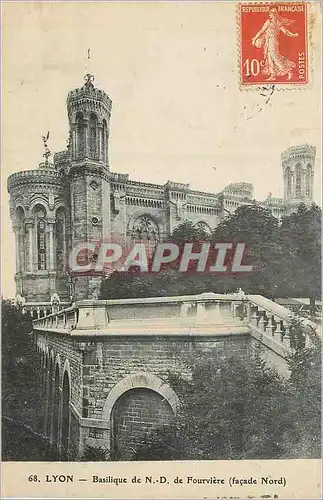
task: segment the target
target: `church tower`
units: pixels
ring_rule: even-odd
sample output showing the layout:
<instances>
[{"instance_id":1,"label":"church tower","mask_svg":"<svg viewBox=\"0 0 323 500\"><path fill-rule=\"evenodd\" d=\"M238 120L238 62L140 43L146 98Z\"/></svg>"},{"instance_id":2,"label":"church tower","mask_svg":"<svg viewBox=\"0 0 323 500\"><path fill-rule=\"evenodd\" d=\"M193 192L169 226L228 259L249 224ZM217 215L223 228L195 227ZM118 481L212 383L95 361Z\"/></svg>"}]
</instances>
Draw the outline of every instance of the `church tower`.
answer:
<instances>
[{"instance_id":1,"label":"church tower","mask_svg":"<svg viewBox=\"0 0 323 500\"><path fill-rule=\"evenodd\" d=\"M54 164L49 161L50 152L47 145L48 135L43 137L45 148L44 156L46 160L35 169L13 173L8 179L8 191L10 195L10 215L15 235L16 271L15 275L16 289L16 296L20 298L22 303L29 304L29 309L34 318L51 312L53 308L53 302L58 300L62 307L69 304L68 282L66 262L67 248L67 228L69 224L68 198L69 198L62 173Z\"/></svg>"},{"instance_id":2,"label":"church tower","mask_svg":"<svg viewBox=\"0 0 323 500\"><path fill-rule=\"evenodd\" d=\"M70 91L67 98L67 105L70 133L70 141L69 145L71 161L68 174L70 182L71 204L71 247L84 243L94 243L99 244L109 238L110 234L110 179L108 155L108 140L112 102L106 93L94 87L92 75L88 74L85 77L85 84L80 88ZM100 277L86 276L75 276L74 281L74 292L75 300L87 298L97 298ZM91 254L93 259L96 254ZM87 258L91 258L90 254Z\"/></svg>"},{"instance_id":3,"label":"church tower","mask_svg":"<svg viewBox=\"0 0 323 500\"><path fill-rule=\"evenodd\" d=\"M314 147L308 145L292 146L281 154L284 185L284 196L287 207L287 211L291 210L301 203L308 205L312 204L313 196L314 170L316 150Z\"/></svg>"}]
</instances>

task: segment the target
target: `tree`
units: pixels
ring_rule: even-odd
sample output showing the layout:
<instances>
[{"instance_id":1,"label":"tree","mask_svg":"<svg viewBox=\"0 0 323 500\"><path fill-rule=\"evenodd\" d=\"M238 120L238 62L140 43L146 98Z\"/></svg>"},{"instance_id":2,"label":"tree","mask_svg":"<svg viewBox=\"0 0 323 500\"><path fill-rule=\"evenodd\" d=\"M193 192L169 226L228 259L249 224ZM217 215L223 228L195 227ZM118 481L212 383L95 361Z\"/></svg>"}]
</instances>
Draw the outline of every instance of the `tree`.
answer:
<instances>
[{"instance_id":1,"label":"tree","mask_svg":"<svg viewBox=\"0 0 323 500\"><path fill-rule=\"evenodd\" d=\"M315 313L315 299L319 298L321 293L321 211L319 207L313 204L309 209L304 204L300 204L297 211L283 218L280 230L281 249L280 270L280 276L285 278L284 287L284 291L287 296L302 297L309 297L313 316Z\"/></svg>"},{"instance_id":2,"label":"tree","mask_svg":"<svg viewBox=\"0 0 323 500\"><path fill-rule=\"evenodd\" d=\"M283 452L280 443L288 425L285 401L284 380L274 371L267 367L258 352L253 358L243 353L237 353L224 359L199 359L192 368L192 380L171 379L181 400L181 407L176 419L176 427L166 430L155 430L153 437L147 438L147 442L137 453L137 460L148 459L155 448L156 443L165 459L203 460L211 460L280 458ZM164 450L161 446L163 432L166 436Z\"/></svg>"},{"instance_id":3,"label":"tree","mask_svg":"<svg viewBox=\"0 0 323 500\"><path fill-rule=\"evenodd\" d=\"M120 298L194 294L206 292L227 293L234 292L240 287L247 293L259 294L271 299L278 297L309 297L314 310L315 298L320 296L320 238L321 210L315 205L307 209L304 205L300 205L297 212L283 218L281 225L270 211L257 205L246 205L240 207L226 218L216 227L211 236L187 220L174 229L169 241L180 246L178 258L170 265L162 267L159 273L145 274L133 271L129 273L114 273L111 278L102 283L101 298ZM188 272L182 273L178 272L184 244L189 242L193 243L192 252L199 252L203 242L210 242L213 249L215 243L227 242L233 244L232 251L229 251L226 261L229 270L236 243L245 243L246 250L243 264L252 266L252 272L236 274L228 273L218 275L208 272L196 273L196 261L190 261ZM216 254L211 252L208 263L213 265Z\"/></svg>"},{"instance_id":4,"label":"tree","mask_svg":"<svg viewBox=\"0 0 323 500\"><path fill-rule=\"evenodd\" d=\"M35 365L35 360L39 362L32 336L32 321L29 314L23 314L21 308L17 307L10 301L2 301L2 386L3 390L2 395L3 414L36 427L39 419L39 409L41 405L39 388L40 384L40 375L39 370L32 369Z\"/></svg>"},{"instance_id":5,"label":"tree","mask_svg":"<svg viewBox=\"0 0 323 500\"><path fill-rule=\"evenodd\" d=\"M304 328L298 320L294 319L291 325L290 332L294 347L294 350L287 359L290 371L290 378L288 382L288 391L290 403L289 419L294 423L290 430L290 434L286 436L285 443L286 454L293 458L296 456L300 458L321 458L321 452L321 344L321 340L317 333L310 327L307 327L306 332L309 341L307 345L305 343L305 333Z\"/></svg>"},{"instance_id":6,"label":"tree","mask_svg":"<svg viewBox=\"0 0 323 500\"><path fill-rule=\"evenodd\" d=\"M172 264L161 268L160 272L156 273L141 273L135 268L131 269L127 272L115 271L108 279L103 281L101 285L100 296L101 299L166 296L202 293L206 291L210 291L214 283L213 277L209 275L198 275L194 272L196 264L191 262L187 273L179 273L178 269L185 243L193 243L193 251L199 251L203 242L208 241L209 235L201 228L194 226L190 221L183 221L173 232L168 241L171 243L176 243L179 247L179 256Z\"/></svg>"},{"instance_id":7,"label":"tree","mask_svg":"<svg viewBox=\"0 0 323 500\"><path fill-rule=\"evenodd\" d=\"M190 221L186 220L174 229L169 239L169 241L177 244L182 245L188 242L198 243L210 241L210 236L202 227L196 226Z\"/></svg>"},{"instance_id":8,"label":"tree","mask_svg":"<svg viewBox=\"0 0 323 500\"><path fill-rule=\"evenodd\" d=\"M12 302L5 299L2 303L2 435L3 443L2 456L4 460L58 460L57 450L51 449L47 441L41 436L43 420L42 410L40 357L36 350L32 329L32 320L29 314L23 314L21 309Z\"/></svg>"},{"instance_id":9,"label":"tree","mask_svg":"<svg viewBox=\"0 0 323 500\"><path fill-rule=\"evenodd\" d=\"M287 359L291 376L287 379L281 377L275 370L268 367L262 357L261 348L257 346L252 355L242 352L233 354L226 358L209 359L204 356L198 359L191 359L192 378L188 381L174 374L169 374L168 381L180 397L181 404L173 426L155 429L145 440L137 451L136 460L166 459L192 460L205 459L209 460L246 459L320 458L321 411L321 385L321 343L316 334L311 333L312 343L308 348L304 344L304 330L301 324L295 320L291 327L294 349Z\"/></svg>"},{"instance_id":10,"label":"tree","mask_svg":"<svg viewBox=\"0 0 323 500\"><path fill-rule=\"evenodd\" d=\"M234 291L237 287L241 287L247 292L260 294L272 299L276 294L277 285L279 278L279 269L278 265L280 258L280 254L278 220L274 217L270 211L257 205L246 205L240 207L233 213L222 221L220 223L213 232L212 237L212 242L245 243L246 247L246 254L245 265L252 265L252 272L245 274L241 274L233 277L223 276L221 281L231 280L231 290Z\"/></svg>"}]
</instances>

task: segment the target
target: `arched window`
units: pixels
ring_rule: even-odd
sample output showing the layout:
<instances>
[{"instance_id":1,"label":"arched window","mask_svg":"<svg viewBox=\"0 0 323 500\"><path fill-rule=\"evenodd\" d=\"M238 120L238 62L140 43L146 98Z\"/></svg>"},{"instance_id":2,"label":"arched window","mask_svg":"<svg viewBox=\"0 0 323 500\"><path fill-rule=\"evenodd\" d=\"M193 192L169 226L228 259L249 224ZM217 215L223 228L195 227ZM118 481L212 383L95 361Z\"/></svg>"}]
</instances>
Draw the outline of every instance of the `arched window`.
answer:
<instances>
[{"instance_id":1,"label":"arched window","mask_svg":"<svg viewBox=\"0 0 323 500\"><path fill-rule=\"evenodd\" d=\"M104 118L102 125L102 139L101 143L102 151L102 159L104 163L107 163L107 123L105 119Z\"/></svg>"},{"instance_id":2,"label":"arched window","mask_svg":"<svg viewBox=\"0 0 323 500\"><path fill-rule=\"evenodd\" d=\"M159 241L159 230L157 224L148 216L140 216L135 222L133 226L132 237L137 241L146 241L148 240Z\"/></svg>"},{"instance_id":3,"label":"arched window","mask_svg":"<svg viewBox=\"0 0 323 500\"><path fill-rule=\"evenodd\" d=\"M85 125L83 115L82 113L78 113L76 116L76 158L79 159L83 158L85 154Z\"/></svg>"},{"instance_id":4,"label":"arched window","mask_svg":"<svg viewBox=\"0 0 323 500\"><path fill-rule=\"evenodd\" d=\"M46 227L45 212L42 208L36 211L36 219L37 241L37 270L46 270Z\"/></svg>"},{"instance_id":5,"label":"arched window","mask_svg":"<svg viewBox=\"0 0 323 500\"><path fill-rule=\"evenodd\" d=\"M289 166L286 170L285 177L286 175L287 191L287 195L290 195L291 193L292 186L291 179L291 172Z\"/></svg>"},{"instance_id":6,"label":"arched window","mask_svg":"<svg viewBox=\"0 0 323 500\"><path fill-rule=\"evenodd\" d=\"M199 221L199 222L195 224L195 227L199 229L200 229L206 233L206 234L211 235L212 231L210 227L207 223L203 221Z\"/></svg>"},{"instance_id":7,"label":"arched window","mask_svg":"<svg viewBox=\"0 0 323 500\"><path fill-rule=\"evenodd\" d=\"M298 164L295 169L296 179L296 196L301 196L302 192L302 182L301 177L302 173L301 166Z\"/></svg>"},{"instance_id":8,"label":"arched window","mask_svg":"<svg viewBox=\"0 0 323 500\"><path fill-rule=\"evenodd\" d=\"M158 226L149 216L144 215L137 218L133 226L132 233L132 239L136 242L144 243L146 247L147 255L152 255L153 251L157 244L160 239L159 229Z\"/></svg>"},{"instance_id":9,"label":"arched window","mask_svg":"<svg viewBox=\"0 0 323 500\"><path fill-rule=\"evenodd\" d=\"M63 271L65 267L65 261L66 257L65 253L66 223L65 212L61 209L59 209L56 214L56 264L57 272Z\"/></svg>"},{"instance_id":10,"label":"arched window","mask_svg":"<svg viewBox=\"0 0 323 500\"><path fill-rule=\"evenodd\" d=\"M98 131L97 124L97 117L93 112L90 117L89 124L89 147L90 157L94 159L97 159L98 155L97 138L97 129Z\"/></svg>"},{"instance_id":11,"label":"arched window","mask_svg":"<svg viewBox=\"0 0 323 500\"><path fill-rule=\"evenodd\" d=\"M16 222L17 227L15 231L16 243L16 254L17 272L25 271L25 230L24 226L25 216L24 211L21 207L17 207L15 216Z\"/></svg>"}]
</instances>

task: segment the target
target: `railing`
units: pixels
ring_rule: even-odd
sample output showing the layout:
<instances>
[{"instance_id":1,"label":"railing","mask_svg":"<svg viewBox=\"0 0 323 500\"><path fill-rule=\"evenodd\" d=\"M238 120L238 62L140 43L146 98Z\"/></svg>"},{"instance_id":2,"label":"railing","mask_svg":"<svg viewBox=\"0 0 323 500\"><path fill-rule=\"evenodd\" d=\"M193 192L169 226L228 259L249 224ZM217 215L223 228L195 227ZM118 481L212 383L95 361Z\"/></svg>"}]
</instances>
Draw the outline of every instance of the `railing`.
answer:
<instances>
[{"instance_id":1,"label":"railing","mask_svg":"<svg viewBox=\"0 0 323 500\"><path fill-rule=\"evenodd\" d=\"M68 308L38 319L33 322L35 330L46 331L53 331L66 334L89 335L114 335L124 332L131 334L142 333L154 335L158 331L161 336L168 331L176 335L182 332L198 332L202 335L217 335L224 332L250 335L264 344L270 349L282 356L286 356L286 351L292 348L290 329L291 321L297 316L284 307L258 295L233 294L229 295L206 293L207 294L173 297L166 297L113 300L86 300L78 302ZM298 317L303 325L305 333L310 331L317 332L318 328L316 324L306 319ZM310 335L305 334L305 341L310 343Z\"/></svg>"},{"instance_id":2,"label":"railing","mask_svg":"<svg viewBox=\"0 0 323 500\"><path fill-rule=\"evenodd\" d=\"M255 337L263 341L270 348L293 349L293 340L291 336L291 324L293 320L298 319L302 328L304 335L304 341L307 346L311 344L311 337L310 333L317 334L321 334L317 324L299 316L282 306L260 295L248 295L249 309L249 325L251 334Z\"/></svg>"},{"instance_id":3,"label":"railing","mask_svg":"<svg viewBox=\"0 0 323 500\"><path fill-rule=\"evenodd\" d=\"M25 302L22 306L22 312L24 313L29 312L32 317L36 314L38 319L42 317L44 317L48 316L48 312L50 309L51 313L52 314L56 312L57 308L61 310L62 310L68 307L69 303L67 302L60 302L58 306L57 306L50 302Z\"/></svg>"},{"instance_id":4,"label":"railing","mask_svg":"<svg viewBox=\"0 0 323 500\"><path fill-rule=\"evenodd\" d=\"M125 326L129 327L139 325L143 328L149 328L153 325L184 325L193 327L201 325L205 327L218 325L237 326L248 326L247 309L244 305L245 315L241 315L239 308L243 302L240 298L235 295L212 294L208 294L173 297L166 297L114 300L86 300L77 302L71 307L35 320L33 321L35 329L55 329L71 331L75 329L82 330L89 330Z\"/></svg>"}]
</instances>

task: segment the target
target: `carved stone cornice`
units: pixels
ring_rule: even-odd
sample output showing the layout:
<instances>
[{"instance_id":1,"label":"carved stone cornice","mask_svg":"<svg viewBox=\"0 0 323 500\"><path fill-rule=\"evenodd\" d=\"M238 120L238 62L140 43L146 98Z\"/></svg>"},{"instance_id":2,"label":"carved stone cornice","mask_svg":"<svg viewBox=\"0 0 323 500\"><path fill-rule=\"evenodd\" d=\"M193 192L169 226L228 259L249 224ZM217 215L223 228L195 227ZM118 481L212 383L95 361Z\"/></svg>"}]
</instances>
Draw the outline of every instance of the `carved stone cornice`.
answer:
<instances>
[{"instance_id":1,"label":"carved stone cornice","mask_svg":"<svg viewBox=\"0 0 323 500\"><path fill-rule=\"evenodd\" d=\"M91 88L82 87L73 90L69 92L67 99L67 104L70 121L74 121L74 115L79 111L87 111L91 112L92 111L102 115L106 115L110 118L112 106L112 102L110 98L104 91L95 88Z\"/></svg>"},{"instance_id":2,"label":"carved stone cornice","mask_svg":"<svg viewBox=\"0 0 323 500\"><path fill-rule=\"evenodd\" d=\"M281 158L283 163L283 165L287 162L298 159L301 160L308 158L309 158L313 161L315 160L316 152L316 148L312 146L305 144L307 145L293 146L289 148L281 154Z\"/></svg>"},{"instance_id":3,"label":"carved stone cornice","mask_svg":"<svg viewBox=\"0 0 323 500\"><path fill-rule=\"evenodd\" d=\"M71 180L79 178L85 178L89 176L107 180L105 181L110 182L111 176L110 172L100 163L94 164L90 164L85 161L73 163L69 171L69 179Z\"/></svg>"},{"instance_id":4,"label":"carved stone cornice","mask_svg":"<svg viewBox=\"0 0 323 500\"><path fill-rule=\"evenodd\" d=\"M7 183L7 187L9 192L17 188L26 185L34 184L42 185L61 186L63 185L62 181L63 177L61 173L53 169L47 169L49 170L42 169L44 170L35 170L23 171L15 173L9 176Z\"/></svg>"}]
</instances>

